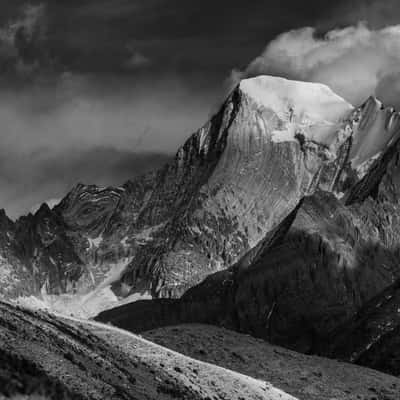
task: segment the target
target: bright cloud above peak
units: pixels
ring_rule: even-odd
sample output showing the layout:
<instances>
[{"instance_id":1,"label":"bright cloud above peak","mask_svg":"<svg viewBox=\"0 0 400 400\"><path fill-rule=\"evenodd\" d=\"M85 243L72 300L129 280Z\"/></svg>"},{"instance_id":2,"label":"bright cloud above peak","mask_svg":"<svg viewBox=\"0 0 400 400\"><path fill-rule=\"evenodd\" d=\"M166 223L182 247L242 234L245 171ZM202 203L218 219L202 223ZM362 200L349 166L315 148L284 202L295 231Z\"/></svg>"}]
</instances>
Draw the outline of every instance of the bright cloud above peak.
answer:
<instances>
[{"instance_id":1,"label":"bright cloud above peak","mask_svg":"<svg viewBox=\"0 0 400 400\"><path fill-rule=\"evenodd\" d=\"M282 34L269 43L261 55L251 62L244 71L233 71L232 79L235 83L240 79L264 74L277 75L292 79L324 83L331 87L335 92L356 105L361 104L370 94L375 94L385 102L400 107L400 25L391 26L376 30L370 29L364 22L357 25L330 31L322 37L317 36L315 28L309 27L293 30Z\"/></svg>"}]
</instances>

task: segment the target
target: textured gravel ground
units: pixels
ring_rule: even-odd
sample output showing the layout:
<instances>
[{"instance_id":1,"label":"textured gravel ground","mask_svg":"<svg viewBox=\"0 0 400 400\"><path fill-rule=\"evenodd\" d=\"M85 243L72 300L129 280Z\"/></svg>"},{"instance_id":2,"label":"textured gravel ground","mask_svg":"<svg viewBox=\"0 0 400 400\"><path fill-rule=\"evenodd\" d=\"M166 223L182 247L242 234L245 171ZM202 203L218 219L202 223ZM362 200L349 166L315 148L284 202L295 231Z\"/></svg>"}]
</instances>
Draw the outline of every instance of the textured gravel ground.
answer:
<instances>
[{"instance_id":1,"label":"textured gravel ground","mask_svg":"<svg viewBox=\"0 0 400 400\"><path fill-rule=\"evenodd\" d=\"M192 324L158 329L144 333L143 336L161 345L178 351L191 357L237 371L255 378L268 381L277 387L301 400L400 400L400 379L373 370L319 357L308 356L287 350L267 343L249 336L213 326Z\"/></svg>"},{"instance_id":2,"label":"textured gravel ground","mask_svg":"<svg viewBox=\"0 0 400 400\"><path fill-rule=\"evenodd\" d=\"M41 395L45 398L61 400L66 399L116 399L161 400L166 399L217 400L296 400L292 396L288 395L265 382L209 364L192 359L152 343L142 338L121 330L97 323L59 317L41 312L23 310L0 302L0 392L4 396L23 400L23 395Z\"/></svg>"}]
</instances>

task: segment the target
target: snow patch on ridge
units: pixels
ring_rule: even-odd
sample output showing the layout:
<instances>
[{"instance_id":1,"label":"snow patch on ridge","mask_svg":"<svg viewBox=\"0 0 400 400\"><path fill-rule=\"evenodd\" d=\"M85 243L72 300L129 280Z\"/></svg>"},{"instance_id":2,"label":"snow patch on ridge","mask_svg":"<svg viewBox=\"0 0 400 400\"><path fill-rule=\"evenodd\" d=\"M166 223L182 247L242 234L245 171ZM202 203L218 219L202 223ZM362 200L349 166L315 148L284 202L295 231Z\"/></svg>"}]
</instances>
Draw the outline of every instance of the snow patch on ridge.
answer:
<instances>
[{"instance_id":1,"label":"snow patch on ridge","mask_svg":"<svg viewBox=\"0 0 400 400\"><path fill-rule=\"evenodd\" d=\"M98 248L102 242L103 240L103 236L101 235L97 236L99 237L93 238L87 238L87 239L89 243L89 249Z\"/></svg>"}]
</instances>

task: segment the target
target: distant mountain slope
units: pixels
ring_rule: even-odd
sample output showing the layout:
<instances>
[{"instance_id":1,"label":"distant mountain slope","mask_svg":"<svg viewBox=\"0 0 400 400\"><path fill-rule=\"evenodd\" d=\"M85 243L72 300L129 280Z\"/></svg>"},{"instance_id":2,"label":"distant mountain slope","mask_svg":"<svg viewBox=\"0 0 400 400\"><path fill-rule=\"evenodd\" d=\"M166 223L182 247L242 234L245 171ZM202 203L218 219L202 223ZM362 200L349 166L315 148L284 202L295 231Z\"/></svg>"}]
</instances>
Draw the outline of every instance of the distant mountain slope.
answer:
<instances>
[{"instance_id":1,"label":"distant mountain slope","mask_svg":"<svg viewBox=\"0 0 400 400\"><path fill-rule=\"evenodd\" d=\"M313 356L307 356L274 346L253 337L213 326L192 324L168 327L142 333L144 337L161 345L181 352L193 358L208 362L260 379L265 379L286 392L302 400L338 399L342 400L369 399L373 398L391 400L397 400L400 394L400 379L389 376L366 368L362 368L345 363Z\"/></svg>"},{"instance_id":2,"label":"distant mountain slope","mask_svg":"<svg viewBox=\"0 0 400 400\"><path fill-rule=\"evenodd\" d=\"M209 399L292 400L296 399L265 382L209 364L197 361L149 342L123 331L93 323L61 318L43 313L18 309L4 303L0 303L0 394L7 396L37 394L53 399L145 399L150 400L173 399L204 400Z\"/></svg>"}]
</instances>

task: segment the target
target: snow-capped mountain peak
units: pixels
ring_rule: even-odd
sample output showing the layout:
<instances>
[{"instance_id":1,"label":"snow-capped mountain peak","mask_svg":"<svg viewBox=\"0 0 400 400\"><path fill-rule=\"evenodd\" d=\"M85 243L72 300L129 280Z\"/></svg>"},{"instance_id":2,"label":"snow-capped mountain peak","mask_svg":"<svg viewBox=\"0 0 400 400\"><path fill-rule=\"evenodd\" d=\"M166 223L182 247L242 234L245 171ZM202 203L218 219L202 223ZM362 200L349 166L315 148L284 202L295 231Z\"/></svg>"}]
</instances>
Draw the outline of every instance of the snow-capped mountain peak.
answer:
<instances>
[{"instance_id":1,"label":"snow-capped mountain peak","mask_svg":"<svg viewBox=\"0 0 400 400\"><path fill-rule=\"evenodd\" d=\"M335 139L340 125L350 114L354 107L335 93L327 86L322 84L289 80L284 78L269 76L259 76L257 77L243 80L240 84L241 91L262 107L272 111L271 119L279 118L278 128L273 130L272 139L276 142L295 140L296 134L301 134L307 139L329 146Z\"/></svg>"}]
</instances>

